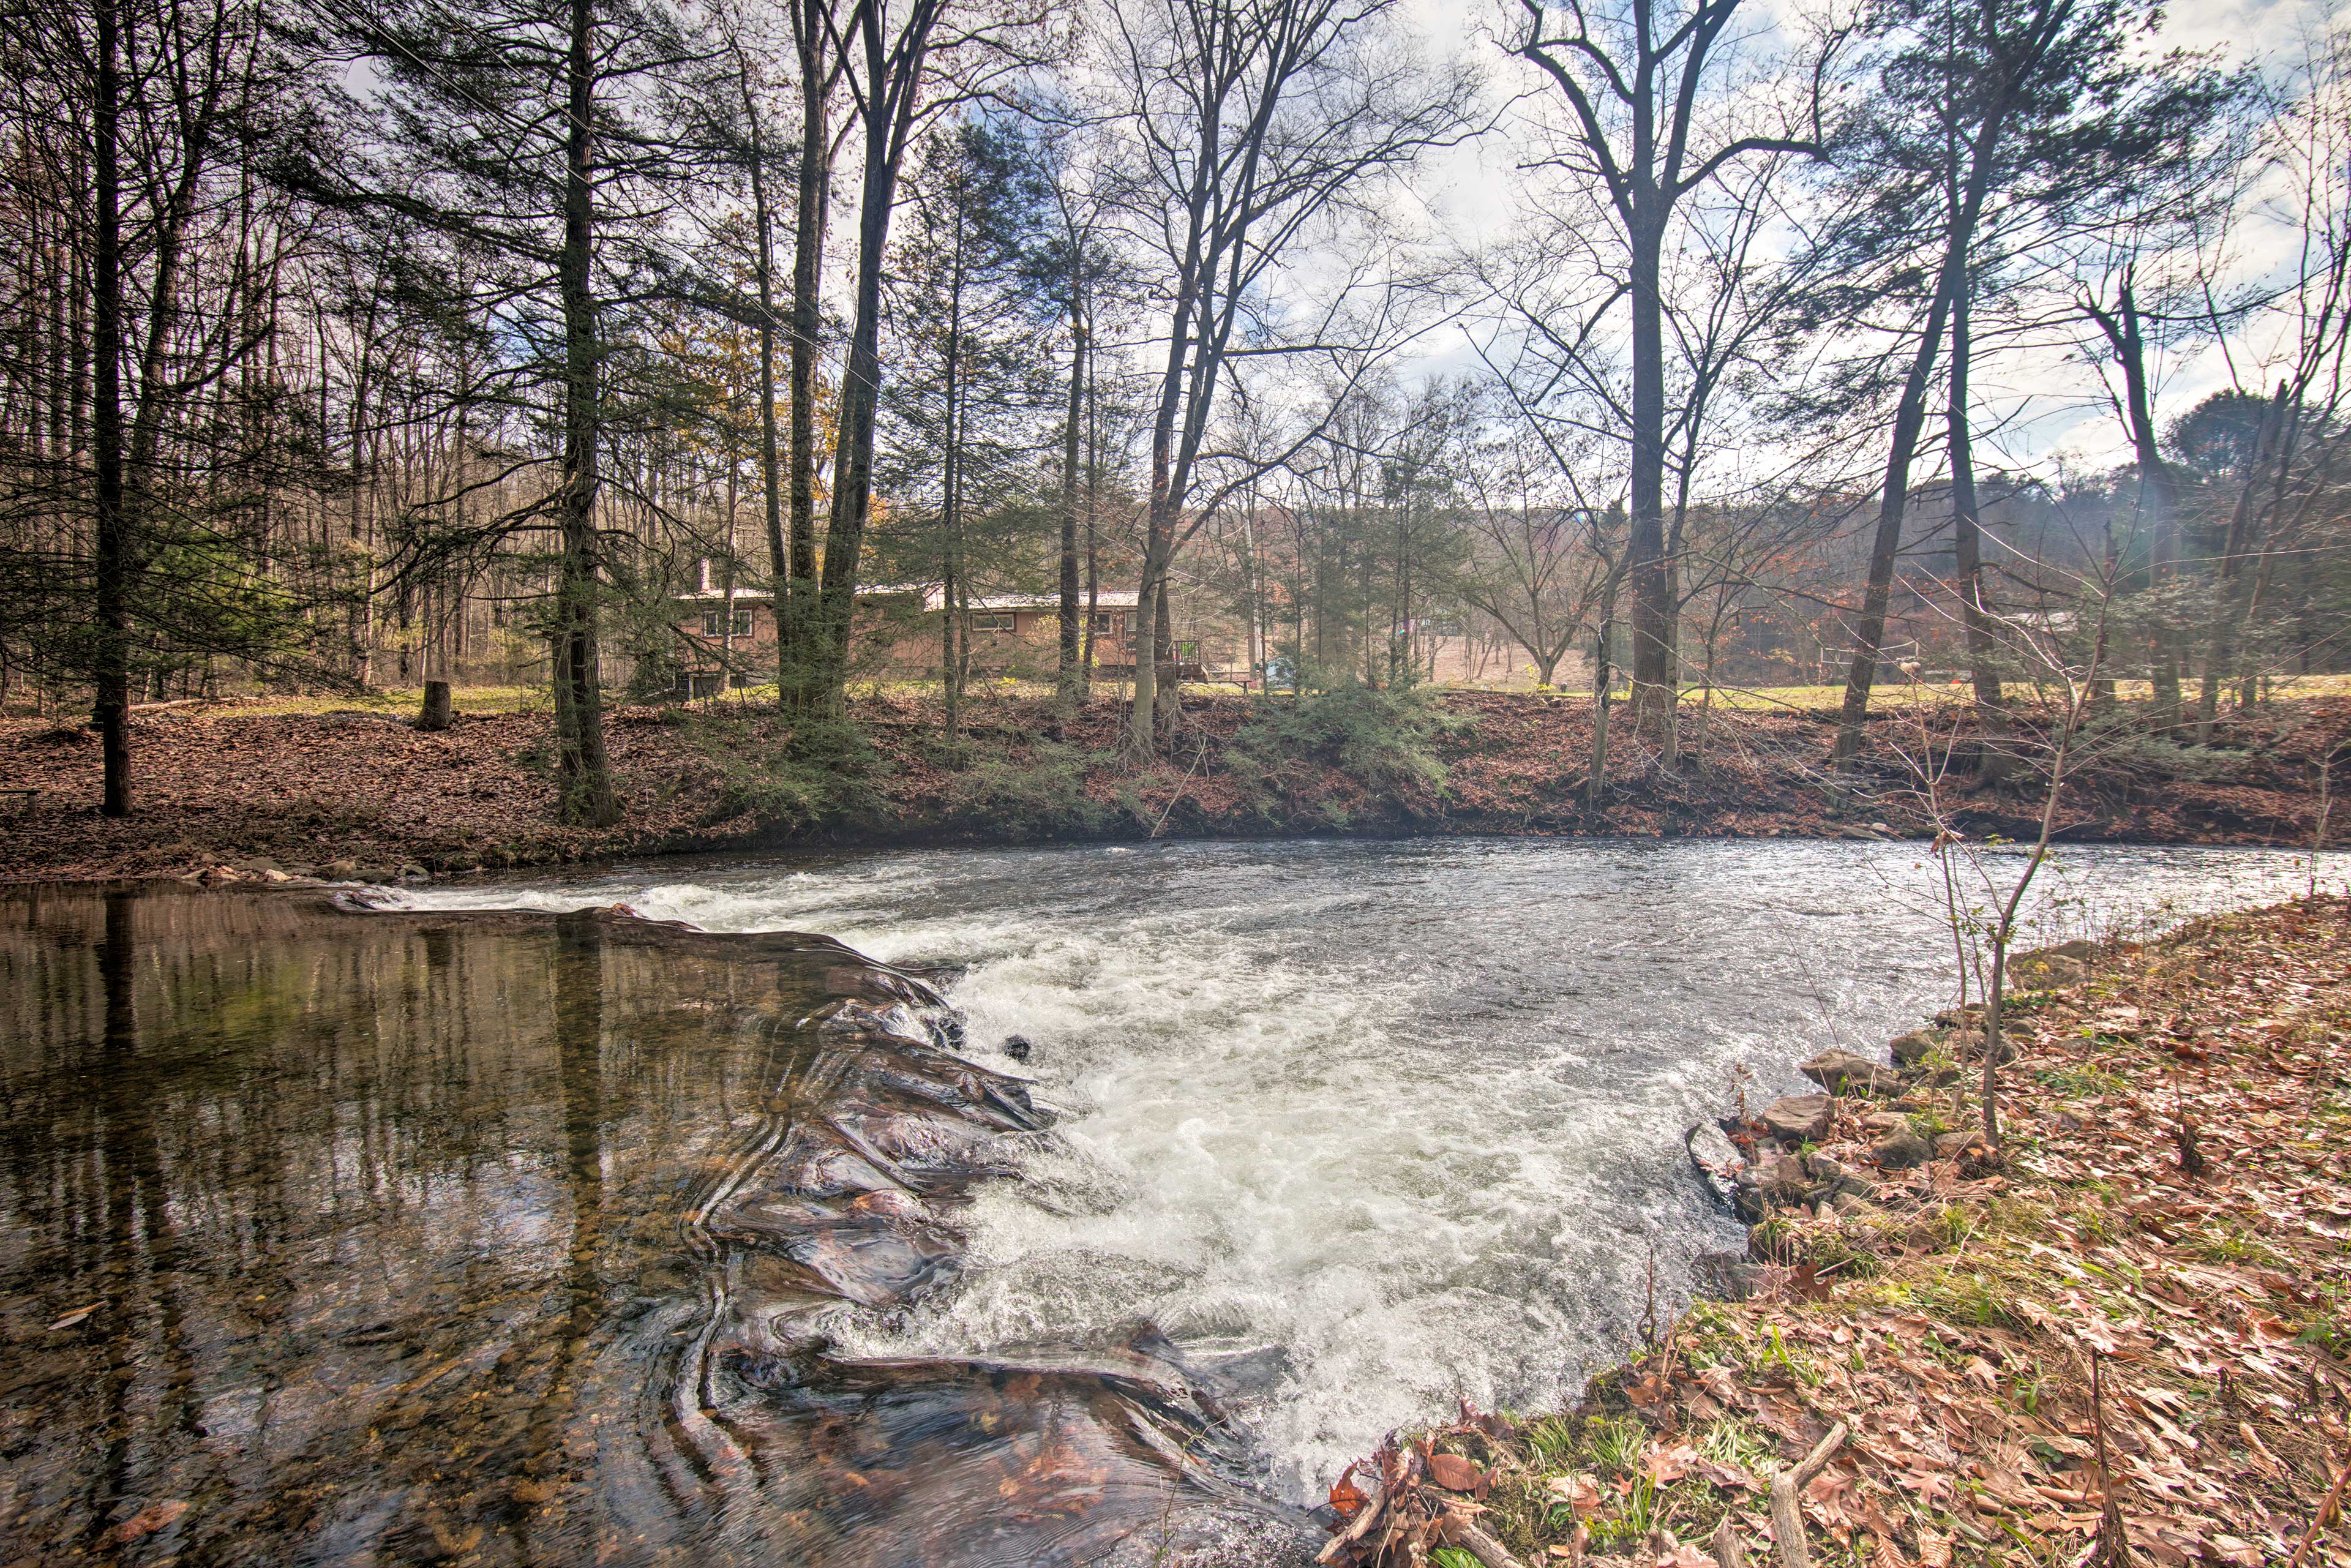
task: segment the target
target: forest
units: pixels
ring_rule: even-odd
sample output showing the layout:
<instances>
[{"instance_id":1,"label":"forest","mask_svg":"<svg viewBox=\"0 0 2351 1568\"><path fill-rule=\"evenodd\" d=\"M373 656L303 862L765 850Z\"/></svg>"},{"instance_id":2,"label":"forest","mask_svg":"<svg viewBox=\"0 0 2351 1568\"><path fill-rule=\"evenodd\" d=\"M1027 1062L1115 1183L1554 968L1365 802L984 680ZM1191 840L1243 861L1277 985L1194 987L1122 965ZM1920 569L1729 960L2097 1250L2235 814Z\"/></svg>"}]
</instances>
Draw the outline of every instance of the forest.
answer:
<instances>
[{"instance_id":1,"label":"forest","mask_svg":"<svg viewBox=\"0 0 2351 1568\"><path fill-rule=\"evenodd\" d=\"M135 809L134 706L248 695L423 691L422 723L448 723L450 688L496 687L552 719L553 814L594 828L622 818L605 730L612 704L724 701L779 715L772 745L821 758L862 695L925 693L950 737L974 686L1050 694L1047 727L1114 704L1102 738L1133 767L1186 750L1186 687L1287 695L1468 685L1589 693L1591 779L1607 774L1609 726L1669 768L1717 708L1783 688L1829 686L1842 761L1894 691L1959 699L1970 746L2022 752L2005 710L2072 682L2154 744L2209 744L2216 721L2346 667L2346 347L2351 310L2351 31L2322 19L2263 47L2175 44L2160 7L2133 0L1886 0L1852 8L1519 3L1416 21L1399 5L1313 0L395 4L359 13L201 0L21 5L5 42L6 276L0 321L0 702L40 715L90 713L110 818ZM998 646L1010 603L1039 607L1038 635Z\"/></svg>"},{"instance_id":2,"label":"forest","mask_svg":"<svg viewBox=\"0 0 2351 1568\"><path fill-rule=\"evenodd\" d=\"M2351 1568L2351 8L2327 0L0 0L0 1563L529 1568Z\"/></svg>"}]
</instances>

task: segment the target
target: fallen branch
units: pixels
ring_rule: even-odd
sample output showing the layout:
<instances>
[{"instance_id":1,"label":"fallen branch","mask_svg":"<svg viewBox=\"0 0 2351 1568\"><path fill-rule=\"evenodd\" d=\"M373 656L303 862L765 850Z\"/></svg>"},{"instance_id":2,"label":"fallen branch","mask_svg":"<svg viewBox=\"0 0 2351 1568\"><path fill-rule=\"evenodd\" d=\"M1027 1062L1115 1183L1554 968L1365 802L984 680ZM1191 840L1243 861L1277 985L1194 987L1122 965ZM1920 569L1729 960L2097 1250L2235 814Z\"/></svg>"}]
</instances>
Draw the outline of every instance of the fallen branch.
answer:
<instances>
[{"instance_id":1,"label":"fallen branch","mask_svg":"<svg viewBox=\"0 0 2351 1568\"><path fill-rule=\"evenodd\" d=\"M1770 1479L1769 1501L1772 1535L1778 1559L1783 1568L1811 1568L1802 1516L1801 1494L1843 1445L1848 1431L1845 1423L1838 1422L1802 1462L1792 1470L1775 1470Z\"/></svg>"},{"instance_id":2,"label":"fallen branch","mask_svg":"<svg viewBox=\"0 0 2351 1568\"><path fill-rule=\"evenodd\" d=\"M1346 1528L1329 1541L1317 1554L1316 1563L1327 1564L1334 1562L1343 1550L1367 1533L1381 1517L1387 1499L1383 1491L1375 1491L1364 1501Z\"/></svg>"},{"instance_id":3,"label":"fallen branch","mask_svg":"<svg viewBox=\"0 0 2351 1568\"><path fill-rule=\"evenodd\" d=\"M2351 1453L2347 1453L2344 1464L2338 1468L2335 1477L2309 1529L2304 1531L2285 1568L2299 1568L2312 1546L2326 1529L2346 1490L2346 1482L2351 1482Z\"/></svg>"},{"instance_id":4,"label":"fallen branch","mask_svg":"<svg viewBox=\"0 0 2351 1568\"><path fill-rule=\"evenodd\" d=\"M1440 1520L1439 1530L1447 1543L1467 1551L1487 1568L1522 1568L1521 1564L1499 1542L1480 1530L1467 1516L1448 1511Z\"/></svg>"}]
</instances>

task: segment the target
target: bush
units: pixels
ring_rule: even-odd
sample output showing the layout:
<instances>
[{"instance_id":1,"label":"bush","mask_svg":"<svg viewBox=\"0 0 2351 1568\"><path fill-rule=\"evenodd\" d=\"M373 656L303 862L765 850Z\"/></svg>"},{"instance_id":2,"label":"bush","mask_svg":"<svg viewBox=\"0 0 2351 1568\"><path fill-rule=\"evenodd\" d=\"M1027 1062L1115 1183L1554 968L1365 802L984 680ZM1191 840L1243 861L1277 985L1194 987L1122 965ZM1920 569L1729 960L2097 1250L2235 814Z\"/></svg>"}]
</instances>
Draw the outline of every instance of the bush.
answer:
<instances>
[{"instance_id":1,"label":"bush","mask_svg":"<svg viewBox=\"0 0 2351 1568\"><path fill-rule=\"evenodd\" d=\"M1277 795L1295 800L1308 793L1317 781L1306 763L1332 768L1375 796L1409 805L1417 798L1441 793L1447 771L1433 754L1433 743L1443 734L1468 722L1443 711L1423 690L1389 691L1349 684L1296 700L1263 699L1231 740L1227 758L1228 771L1257 799L1259 810L1269 811Z\"/></svg>"},{"instance_id":2,"label":"bush","mask_svg":"<svg viewBox=\"0 0 2351 1568\"><path fill-rule=\"evenodd\" d=\"M881 758L862 729L845 720L815 720L799 724L777 746L765 745L757 719L728 715L697 716L690 724L698 747L718 774L717 799L704 825L747 814L764 827L793 829L863 813L881 803L874 782Z\"/></svg>"},{"instance_id":3,"label":"bush","mask_svg":"<svg viewBox=\"0 0 2351 1568\"><path fill-rule=\"evenodd\" d=\"M981 762L955 777L949 787L949 800L956 815L983 817L995 825L1029 836L1099 832L1115 816L1112 810L1088 797L1085 789L1088 768L1100 758L1080 748L1049 740L1039 740L1025 761L1000 758Z\"/></svg>"}]
</instances>

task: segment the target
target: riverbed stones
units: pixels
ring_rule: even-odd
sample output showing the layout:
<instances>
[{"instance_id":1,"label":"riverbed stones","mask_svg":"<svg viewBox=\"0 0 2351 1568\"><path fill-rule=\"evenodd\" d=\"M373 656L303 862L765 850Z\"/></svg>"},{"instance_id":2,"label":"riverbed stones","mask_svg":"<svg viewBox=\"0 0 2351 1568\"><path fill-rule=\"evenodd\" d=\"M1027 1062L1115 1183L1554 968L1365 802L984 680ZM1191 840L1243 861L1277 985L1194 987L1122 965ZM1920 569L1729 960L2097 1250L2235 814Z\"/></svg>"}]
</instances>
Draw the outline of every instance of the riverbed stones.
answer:
<instances>
[{"instance_id":1,"label":"riverbed stones","mask_svg":"<svg viewBox=\"0 0 2351 1568\"><path fill-rule=\"evenodd\" d=\"M1769 1134L1782 1143L1799 1143L1817 1139L1828 1134L1834 1117L1829 1095L1811 1094L1779 1098L1764 1108L1761 1119Z\"/></svg>"},{"instance_id":2,"label":"riverbed stones","mask_svg":"<svg viewBox=\"0 0 2351 1568\"><path fill-rule=\"evenodd\" d=\"M1934 1035L1923 1030L1911 1031L1896 1038L1891 1043L1892 1057L1896 1066L1904 1068L1914 1067L1935 1051L1938 1043Z\"/></svg>"},{"instance_id":3,"label":"riverbed stones","mask_svg":"<svg viewBox=\"0 0 2351 1568\"><path fill-rule=\"evenodd\" d=\"M1871 1145L1871 1158L1883 1169L1904 1169L1921 1165L1933 1156L1934 1147L1926 1137L1906 1124L1881 1134Z\"/></svg>"},{"instance_id":4,"label":"riverbed stones","mask_svg":"<svg viewBox=\"0 0 2351 1568\"><path fill-rule=\"evenodd\" d=\"M1735 1212L1750 1225L1761 1222L1773 1208L1800 1205L1812 1192L1813 1182L1801 1163L1782 1154L1769 1152L1739 1170L1732 1186L1731 1205Z\"/></svg>"},{"instance_id":5,"label":"riverbed stones","mask_svg":"<svg viewBox=\"0 0 2351 1568\"><path fill-rule=\"evenodd\" d=\"M1832 1094L1845 1094L1857 1088L1873 1087L1878 1081L1890 1075L1886 1066L1841 1047L1831 1047L1802 1064L1801 1071Z\"/></svg>"},{"instance_id":6,"label":"riverbed stones","mask_svg":"<svg viewBox=\"0 0 2351 1568\"><path fill-rule=\"evenodd\" d=\"M1984 1053L1984 1034L1978 1029L1954 1030L1948 1040L1951 1056L1961 1061L1980 1061ZM2018 1051L2012 1041L2002 1037L1997 1058L2003 1064L2015 1059Z\"/></svg>"}]
</instances>

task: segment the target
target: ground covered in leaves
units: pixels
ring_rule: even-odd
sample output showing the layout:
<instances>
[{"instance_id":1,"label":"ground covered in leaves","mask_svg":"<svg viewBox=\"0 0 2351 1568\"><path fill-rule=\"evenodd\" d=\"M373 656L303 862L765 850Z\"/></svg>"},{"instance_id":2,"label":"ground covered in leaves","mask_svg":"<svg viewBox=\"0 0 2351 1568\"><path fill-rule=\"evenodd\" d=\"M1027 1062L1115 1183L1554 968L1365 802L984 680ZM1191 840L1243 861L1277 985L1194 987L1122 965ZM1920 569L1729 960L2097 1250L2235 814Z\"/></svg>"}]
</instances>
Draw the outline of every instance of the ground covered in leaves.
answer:
<instances>
[{"instance_id":1,"label":"ground covered in leaves","mask_svg":"<svg viewBox=\"0 0 2351 1568\"><path fill-rule=\"evenodd\" d=\"M1986 1148L1972 1103L1980 1081L1980 1015L1954 1010L1896 1051L1911 1066L1826 1100L1827 1128L1782 1151L1759 1123L1730 1122L1751 1153L1750 1299L1698 1303L1646 1355L1595 1381L1577 1411L1532 1420L1472 1414L1357 1466L1332 1492L1346 1522L1322 1560L1348 1565L1432 1561L1446 1568L1574 1560L1698 1565L1791 1561L1767 1518L1771 1475L1826 1446L1825 1462L1799 1495L1808 1561L1835 1564L2351 1564L2342 1494L2351 1450L2351 900L2325 897L2199 922L2160 942L2032 966L2010 1019L2001 1148Z\"/></svg>"},{"instance_id":2,"label":"ground covered in leaves","mask_svg":"<svg viewBox=\"0 0 2351 1568\"><path fill-rule=\"evenodd\" d=\"M824 843L962 842L1305 832L1871 836L1916 831L1902 755L1920 739L1913 714L1898 706L1870 725L1871 744L1857 772L1830 772L1831 711L1719 712L1686 725L1683 753L1670 763L1621 722L1602 804L1585 802L1592 711L1583 698L1462 692L1424 701L1339 692L1302 704L1228 696L1187 698L1187 725L1161 761L1137 768L1119 754L1123 709L1105 695L1065 727L1034 696L976 696L961 737L946 737L936 699L877 695L854 701L847 723L797 728L770 712L723 704L701 710L620 707L609 716L609 743L626 817L611 830L569 828L556 821L551 722L544 714L460 711L453 728L429 734L382 710L295 712L235 703L178 703L138 711L133 723L135 814L120 821L99 816L99 756L93 732L47 720L0 719L0 787L36 792L0 842L0 880L193 873L214 866L444 873L667 852L748 850ZM2063 835L2070 840L2307 844L2317 815L2316 758L2351 731L2351 699L2291 699L2225 719L2210 746L2189 747L2121 730L2098 747L2067 802ZM1962 797L1970 829L2029 836L2037 807L2029 776Z\"/></svg>"}]
</instances>

